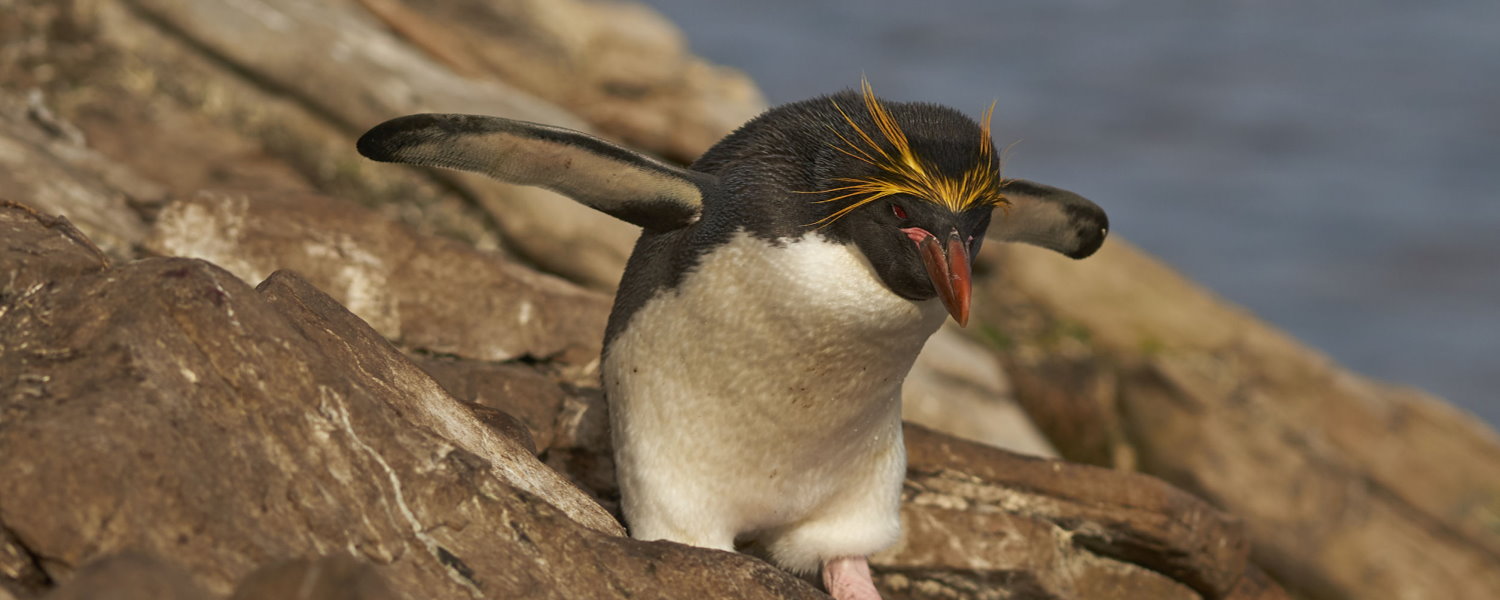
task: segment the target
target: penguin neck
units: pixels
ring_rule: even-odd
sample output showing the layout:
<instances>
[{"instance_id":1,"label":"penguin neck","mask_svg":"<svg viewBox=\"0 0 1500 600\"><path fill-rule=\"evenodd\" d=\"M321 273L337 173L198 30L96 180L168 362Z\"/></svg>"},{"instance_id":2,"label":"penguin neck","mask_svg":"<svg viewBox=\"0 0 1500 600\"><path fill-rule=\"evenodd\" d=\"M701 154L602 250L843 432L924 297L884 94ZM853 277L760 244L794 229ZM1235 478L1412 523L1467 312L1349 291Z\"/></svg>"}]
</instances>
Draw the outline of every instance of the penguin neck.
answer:
<instances>
[{"instance_id":1,"label":"penguin neck","mask_svg":"<svg viewBox=\"0 0 1500 600\"><path fill-rule=\"evenodd\" d=\"M738 320L759 321L754 327L775 329L786 342L829 349L845 346L852 353L893 353L914 355L947 316L937 299L917 302L901 298L884 285L871 263L854 244L834 240L817 231L802 230L797 237L769 237L764 233L742 229L732 232L721 246L704 256L697 274L712 279L713 294L734 306L722 306L723 311L736 311Z\"/></svg>"}]
</instances>

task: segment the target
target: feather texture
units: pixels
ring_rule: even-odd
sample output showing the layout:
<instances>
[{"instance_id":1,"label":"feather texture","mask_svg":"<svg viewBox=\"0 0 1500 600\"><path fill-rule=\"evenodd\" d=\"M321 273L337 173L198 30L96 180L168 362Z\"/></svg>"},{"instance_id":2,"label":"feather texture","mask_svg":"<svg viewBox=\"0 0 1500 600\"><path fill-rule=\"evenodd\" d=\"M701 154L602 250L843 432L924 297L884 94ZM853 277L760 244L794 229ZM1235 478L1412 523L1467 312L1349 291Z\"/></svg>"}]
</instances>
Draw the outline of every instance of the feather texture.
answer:
<instances>
[{"instance_id":1,"label":"feather texture","mask_svg":"<svg viewBox=\"0 0 1500 600\"><path fill-rule=\"evenodd\" d=\"M853 133L852 138L830 125L829 129L842 144L832 144L833 149L878 169L872 176L840 178L834 180L847 185L807 193L832 194L831 198L815 201L821 203L853 200L848 204L811 225L821 228L864 205L893 195L908 195L944 206L955 213L976 207L1004 205L1006 201L1001 191L1002 179L989 131L994 103L983 112L975 164L957 178L944 174L934 165L916 153L901 126L874 94L871 86L866 79L861 86L864 106L883 144L858 124L835 99L830 101Z\"/></svg>"}]
</instances>

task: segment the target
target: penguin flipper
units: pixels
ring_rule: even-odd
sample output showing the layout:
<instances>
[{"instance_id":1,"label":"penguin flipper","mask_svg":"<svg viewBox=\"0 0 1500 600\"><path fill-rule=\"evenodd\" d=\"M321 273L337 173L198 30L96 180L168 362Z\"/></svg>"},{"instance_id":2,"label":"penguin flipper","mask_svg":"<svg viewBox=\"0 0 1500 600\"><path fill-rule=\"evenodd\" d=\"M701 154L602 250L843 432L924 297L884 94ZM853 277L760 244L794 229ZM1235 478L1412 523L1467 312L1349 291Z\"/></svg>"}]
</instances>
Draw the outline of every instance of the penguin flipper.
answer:
<instances>
[{"instance_id":1,"label":"penguin flipper","mask_svg":"<svg viewBox=\"0 0 1500 600\"><path fill-rule=\"evenodd\" d=\"M1072 258L1079 259L1092 255L1102 244L1108 232L1108 218L1104 211L1094 203L1073 192L1021 179L1006 179L1000 190L1009 203L997 209L986 237L995 240L1027 243L1056 251Z\"/></svg>"},{"instance_id":2,"label":"penguin flipper","mask_svg":"<svg viewBox=\"0 0 1500 600\"><path fill-rule=\"evenodd\" d=\"M701 216L703 192L716 184L716 176L680 168L578 131L497 117L451 114L417 114L391 119L368 130L356 143L360 154L377 161L449 168L480 173L506 182L547 188L620 219L648 229L671 230L691 224Z\"/></svg>"}]
</instances>

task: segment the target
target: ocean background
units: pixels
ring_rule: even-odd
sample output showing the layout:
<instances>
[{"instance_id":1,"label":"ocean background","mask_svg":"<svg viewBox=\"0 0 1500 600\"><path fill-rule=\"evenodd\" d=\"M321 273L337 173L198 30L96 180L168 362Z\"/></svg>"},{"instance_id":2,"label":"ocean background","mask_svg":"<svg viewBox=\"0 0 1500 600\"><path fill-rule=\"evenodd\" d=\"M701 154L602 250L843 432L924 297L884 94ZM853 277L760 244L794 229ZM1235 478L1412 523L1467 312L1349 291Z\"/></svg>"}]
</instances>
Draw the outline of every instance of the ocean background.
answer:
<instances>
[{"instance_id":1,"label":"ocean background","mask_svg":"<svg viewBox=\"0 0 1500 600\"><path fill-rule=\"evenodd\" d=\"M1004 2L961 0L924 2L771 0L709 3L698 0L645 0L680 25L696 53L754 77L774 104L857 86L862 74L887 99L937 101L977 115L994 99L996 144L1011 144L1005 173L1072 189L1105 206L1115 232L1358 372L1429 390L1500 426L1500 107L1500 2L1493 0L1431 2L1266 0L1253 2L1059 0Z\"/></svg>"}]
</instances>

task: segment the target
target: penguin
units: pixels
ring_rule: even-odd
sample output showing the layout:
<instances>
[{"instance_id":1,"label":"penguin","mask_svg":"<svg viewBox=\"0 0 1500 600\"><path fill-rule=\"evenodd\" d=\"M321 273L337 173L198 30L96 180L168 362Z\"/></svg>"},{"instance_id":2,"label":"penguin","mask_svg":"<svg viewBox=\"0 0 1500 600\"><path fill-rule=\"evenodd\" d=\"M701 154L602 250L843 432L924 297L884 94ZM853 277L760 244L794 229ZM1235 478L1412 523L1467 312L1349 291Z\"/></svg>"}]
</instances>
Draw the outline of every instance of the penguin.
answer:
<instances>
[{"instance_id":1,"label":"penguin","mask_svg":"<svg viewBox=\"0 0 1500 600\"><path fill-rule=\"evenodd\" d=\"M965 326L970 314L972 260L985 239L1030 243L1079 259L1095 253L1109 232L1105 211L1082 196L1051 186L1003 177L990 132L991 106L978 121L943 105L882 100L865 81L860 88L771 108L720 141L685 169L573 130L487 116L426 114L395 118L371 129L357 141L358 152L373 160L480 172L504 181L548 188L643 229L625 268L604 334L600 374L608 402L623 514L631 536L723 550L749 549L802 576L819 573L826 589L840 600L878 598L866 557L896 542L900 532L899 505L906 464L900 417L901 385L925 342L948 317Z\"/></svg>"}]
</instances>

